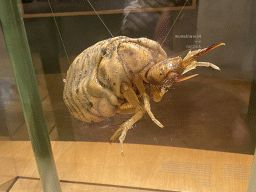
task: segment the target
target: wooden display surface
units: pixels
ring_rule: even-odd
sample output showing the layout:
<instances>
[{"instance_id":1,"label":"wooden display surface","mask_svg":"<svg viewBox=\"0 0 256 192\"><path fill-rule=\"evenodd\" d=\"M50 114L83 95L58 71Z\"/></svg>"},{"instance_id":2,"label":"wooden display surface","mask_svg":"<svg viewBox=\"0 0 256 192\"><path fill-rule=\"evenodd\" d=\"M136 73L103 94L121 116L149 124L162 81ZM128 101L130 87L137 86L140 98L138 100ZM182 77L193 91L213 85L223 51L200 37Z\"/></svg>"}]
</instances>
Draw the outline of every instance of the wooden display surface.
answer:
<instances>
[{"instance_id":1,"label":"wooden display surface","mask_svg":"<svg viewBox=\"0 0 256 192\"><path fill-rule=\"evenodd\" d=\"M226 192L246 192L250 174L250 169L253 159L253 155L249 155L211 151L159 146L146 145L124 144L124 155L120 155L120 145L116 143L111 144L107 143L77 142L72 142L52 141L52 146L57 168L63 191L70 191L66 188L72 188L68 183L78 187L85 185L89 188L93 186L100 186L99 191L104 191L102 187L114 192L113 187L119 191L139 191L144 189L146 191L166 191L213 192L225 191ZM26 187L30 189L36 187L33 191L37 191L41 187L38 183L38 174L30 142L26 141L0 141L0 167L1 171L0 178L11 176L10 174L20 177L14 185L12 191L19 191L17 187L23 185L24 192ZM30 184L26 184L30 178ZM9 169L13 170L11 173Z\"/></svg>"}]
</instances>

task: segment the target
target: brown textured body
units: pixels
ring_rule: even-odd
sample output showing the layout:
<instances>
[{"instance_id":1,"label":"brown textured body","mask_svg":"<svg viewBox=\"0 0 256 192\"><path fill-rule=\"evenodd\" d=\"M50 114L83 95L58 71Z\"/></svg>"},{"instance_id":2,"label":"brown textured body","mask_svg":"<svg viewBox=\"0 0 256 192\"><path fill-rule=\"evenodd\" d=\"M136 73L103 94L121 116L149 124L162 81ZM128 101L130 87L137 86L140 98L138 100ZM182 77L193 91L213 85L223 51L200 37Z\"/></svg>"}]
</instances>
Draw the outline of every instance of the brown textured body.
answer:
<instances>
[{"instance_id":1,"label":"brown textured body","mask_svg":"<svg viewBox=\"0 0 256 192\"><path fill-rule=\"evenodd\" d=\"M146 112L150 117L159 127L163 128L163 126L154 116L150 108L150 100L149 93L154 102L159 102L165 93L165 89L170 87L175 82L184 81L197 75L193 75L188 77L178 78L182 75L198 66L211 67L215 69L220 70L216 65L208 62L197 62L196 59L213 49L223 44L212 45L208 48L193 51L189 51L185 58L178 57L172 58L168 58L165 52L157 42L146 38L130 38L123 36L113 38L101 41L83 51L73 62L68 71L63 95L65 103L73 116L82 121L89 122L98 122L107 117L113 116L117 113L132 113L134 116L122 124L109 140L112 141L120 134L119 138L123 152L123 142L127 132Z\"/></svg>"},{"instance_id":2,"label":"brown textured body","mask_svg":"<svg viewBox=\"0 0 256 192\"><path fill-rule=\"evenodd\" d=\"M120 90L122 81L131 84L131 72L138 73L151 67L156 63L167 58L166 54L158 43L154 41L145 38L135 39L124 37L116 37L114 38L99 42L83 51L73 62L68 70L64 92L64 100L73 116L82 121L91 122L91 121L98 122L102 120L106 117L109 117L115 115L119 106L124 102L124 97Z\"/></svg>"}]
</instances>

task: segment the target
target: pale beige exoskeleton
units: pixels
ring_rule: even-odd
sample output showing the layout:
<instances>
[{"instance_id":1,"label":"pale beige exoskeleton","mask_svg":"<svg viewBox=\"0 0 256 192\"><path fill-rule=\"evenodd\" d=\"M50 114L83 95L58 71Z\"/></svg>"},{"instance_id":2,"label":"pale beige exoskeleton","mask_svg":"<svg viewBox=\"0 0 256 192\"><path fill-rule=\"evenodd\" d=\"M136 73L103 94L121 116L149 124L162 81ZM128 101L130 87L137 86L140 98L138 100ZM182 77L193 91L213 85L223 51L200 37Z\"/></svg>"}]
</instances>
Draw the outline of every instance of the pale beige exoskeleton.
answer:
<instances>
[{"instance_id":1,"label":"pale beige exoskeleton","mask_svg":"<svg viewBox=\"0 0 256 192\"><path fill-rule=\"evenodd\" d=\"M157 42L146 38L130 38L123 36L102 41L90 47L81 53L73 62L68 70L64 92L64 100L71 113L77 118L86 122L98 122L117 113L126 114L134 114L131 118L122 124L109 140L113 141L118 135L123 153L123 143L127 132L146 112L159 127L164 127L154 116L150 108L150 97L147 93L151 94L153 101L159 102L165 93L166 88L168 88L175 82L184 81L197 75L180 78L180 76L199 66L211 67L217 70L221 70L215 65L208 62L197 62L196 59L211 50L225 43L213 45L208 48L191 51L182 59L182 57L168 58L165 52Z\"/></svg>"}]
</instances>

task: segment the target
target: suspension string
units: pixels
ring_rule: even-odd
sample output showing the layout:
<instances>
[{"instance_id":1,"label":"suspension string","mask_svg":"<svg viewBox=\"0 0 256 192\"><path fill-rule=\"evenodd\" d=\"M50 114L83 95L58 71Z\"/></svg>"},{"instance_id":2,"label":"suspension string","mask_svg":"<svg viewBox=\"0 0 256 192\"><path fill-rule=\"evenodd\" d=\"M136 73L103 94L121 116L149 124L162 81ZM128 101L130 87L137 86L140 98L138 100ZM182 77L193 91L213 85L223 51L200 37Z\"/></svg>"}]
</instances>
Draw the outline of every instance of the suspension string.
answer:
<instances>
[{"instance_id":1,"label":"suspension string","mask_svg":"<svg viewBox=\"0 0 256 192\"><path fill-rule=\"evenodd\" d=\"M57 23L56 18L54 15L53 10L51 5L50 0L48 0L48 3L51 10L54 21L57 29L63 46L67 59L70 65L71 63L66 50L63 39L61 35L60 30ZM161 47L167 38L170 32L176 23L181 13L184 10L186 3L189 1L187 0L186 1L183 6L174 22L167 34L163 41L161 45ZM108 28L97 12L93 6L90 2L89 0L86 1L90 4L90 5L103 24L108 31L112 37L114 37L113 35Z\"/></svg>"},{"instance_id":2,"label":"suspension string","mask_svg":"<svg viewBox=\"0 0 256 192\"><path fill-rule=\"evenodd\" d=\"M162 46L169 34L172 29L176 23L176 22L178 19L181 13L185 7L185 6L188 1L189 0L186 0L186 1L179 13L173 24L168 32L161 45Z\"/></svg>"},{"instance_id":3,"label":"suspension string","mask_svg":"<svg viewBox=\"0 0 256 192\"><path fill-rule=\"evenodd\" d=\"M89 0L87 0L87 1L90 5L99 18L105 27L108 31L112 37L114 37L106 25L97 12L93 6L90 2Z\"/></svg>"},{"instance_id":4,"label":"suspension string","mask_svg":"<svg viewBox=\"0 0 256 192\"><path fill-rule=\"evenodd\" d=\"M56 17L54 15L53 10L51 5L50 0L48 0L49 6L51 10L54 21L57 29L62 43L64 50L65 53L68 61L71 66L71 63L69 58L65 47L64 42L61 35L60 30L57 24Z\"/></svg>"}]
</instances>

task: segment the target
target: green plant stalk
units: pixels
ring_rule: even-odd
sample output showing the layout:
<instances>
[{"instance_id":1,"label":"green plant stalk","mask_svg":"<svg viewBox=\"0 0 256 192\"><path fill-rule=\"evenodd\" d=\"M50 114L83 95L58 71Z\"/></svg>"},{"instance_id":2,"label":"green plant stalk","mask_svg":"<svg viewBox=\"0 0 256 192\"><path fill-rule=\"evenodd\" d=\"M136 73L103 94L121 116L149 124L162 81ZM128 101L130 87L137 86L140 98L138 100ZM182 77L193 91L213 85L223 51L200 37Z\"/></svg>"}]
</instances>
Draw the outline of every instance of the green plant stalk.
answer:
<instances>
[{"instance_id":1,"label":"green plant stalk","mask_svg":"<svg viewBox=\"0 0 256 192\"><path fill-rule=\"evenodd\" d=\"M61 192L60 184L55 165L46 123L38 88L35 74L31 55L28 43L23 19L20 8L19 0L0 0L0 21L9 55L11 61L14 74L21 102L26 123L35 157L42 185L44 192Z\"/></svg>"},{"instance_id":2,"label":"green plant stalk","mask_svg":"<svg viewBox=\"0 0 256 192\"><path fill-rule=\"evenodd\" d=\"M254 154L253 163L251 169L250 178L248 186L247 192L255 192L256 190L256 181L255 183L256 179L256 148Z\"/></svg>"}]
</instances>

